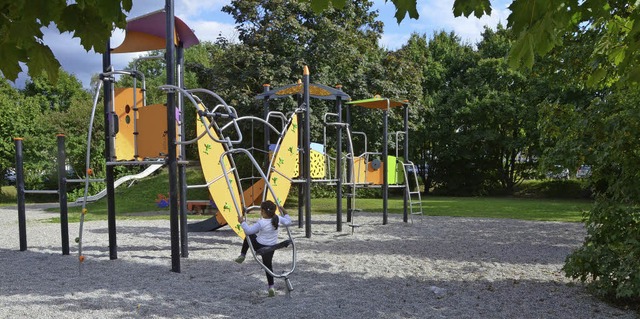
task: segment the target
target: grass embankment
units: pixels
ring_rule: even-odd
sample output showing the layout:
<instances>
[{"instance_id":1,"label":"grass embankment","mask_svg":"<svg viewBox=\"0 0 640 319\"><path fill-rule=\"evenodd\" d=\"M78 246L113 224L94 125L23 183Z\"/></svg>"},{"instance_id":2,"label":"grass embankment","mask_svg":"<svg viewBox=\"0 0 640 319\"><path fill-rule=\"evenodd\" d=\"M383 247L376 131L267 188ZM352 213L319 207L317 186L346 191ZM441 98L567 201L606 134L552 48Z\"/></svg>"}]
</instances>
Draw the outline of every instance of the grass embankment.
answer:
<instances>
[{"instance_id":1,"label":"grass embankment","mask_svg":"<svg viewBox=\"0 0 640 319\"><path fill-rule=\"evenodd\" d=\"M425 196L422 203L424 215L437 216L501 218L548 221L578 222L582 220L583 212L590 209L592 202L587 200L530 199L526 198L498 197L441 197ZM168 197L168 180L166 170L162 170L159 174L136 182L130 187L122 186L116 189L116 210L118 218L139 219L156 219L169 218L169 208L159 208L156 202L160 194ZM336 198L314 198L311 202L313 214L321 213L334 214L336 210ZM84 220L103 220L107 218L107 210L106 199L92 203L86 205L88 212ZM382 211L382 199L357 198L355 206L363 211L376 212ZM199 170L189 170L187 175L188 185L200 185L205 183ZM393 214L401 214L403 210L402 198L390 198L388 204L389 212ZM208 199L208 193L205 188L188 190L188 199ZM77 222L80 218L81 207L69 207L69 222ZM290 211L297 210L297 199L292 197L286 206ZM208 217L189 215L192 219ZM343 210L347 207L346 200L343 200Z\"/></svg>"}]
</instances>

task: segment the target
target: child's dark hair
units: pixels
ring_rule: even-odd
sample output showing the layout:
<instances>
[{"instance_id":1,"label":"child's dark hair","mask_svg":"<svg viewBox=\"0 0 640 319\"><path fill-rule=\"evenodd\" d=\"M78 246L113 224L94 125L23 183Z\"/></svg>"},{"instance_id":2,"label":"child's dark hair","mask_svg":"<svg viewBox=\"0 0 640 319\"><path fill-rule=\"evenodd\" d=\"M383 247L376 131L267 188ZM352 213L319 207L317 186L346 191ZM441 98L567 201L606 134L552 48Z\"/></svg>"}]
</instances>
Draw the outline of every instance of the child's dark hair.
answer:
<instances>
[{"instance_id":1,"label":"child's dark hair","mask_svg":"<svg viewBox=\"0 0 640 319\"><path fill-rule=\"evenodd\" d=\"M276 213L277 206L276 206L272 201L268 200L261 203L261 209L265 211L267 215L267 216L271 218L271 222L274 229L278 229L279 223L279 218Z\"/></svg>"}]
</instances>

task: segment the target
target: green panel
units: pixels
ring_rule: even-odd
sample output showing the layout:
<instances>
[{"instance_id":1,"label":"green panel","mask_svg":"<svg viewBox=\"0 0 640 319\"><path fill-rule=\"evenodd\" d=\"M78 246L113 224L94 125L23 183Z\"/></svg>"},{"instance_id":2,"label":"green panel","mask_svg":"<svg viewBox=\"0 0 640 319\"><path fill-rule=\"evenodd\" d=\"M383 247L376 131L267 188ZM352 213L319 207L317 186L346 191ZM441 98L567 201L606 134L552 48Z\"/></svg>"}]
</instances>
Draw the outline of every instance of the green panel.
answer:
<instances>
[{"instance_id":1,"label":"green panel","mask_svg":"<svg viewBox=\"0 0 640 319\"><path fill-rule=\"evenodd\" d=\"M387 164L388 170L387 172L388 184L397 184L396 172L397 168L397 161L395 156L387 156Z\"/></svg>"}]
</instances>

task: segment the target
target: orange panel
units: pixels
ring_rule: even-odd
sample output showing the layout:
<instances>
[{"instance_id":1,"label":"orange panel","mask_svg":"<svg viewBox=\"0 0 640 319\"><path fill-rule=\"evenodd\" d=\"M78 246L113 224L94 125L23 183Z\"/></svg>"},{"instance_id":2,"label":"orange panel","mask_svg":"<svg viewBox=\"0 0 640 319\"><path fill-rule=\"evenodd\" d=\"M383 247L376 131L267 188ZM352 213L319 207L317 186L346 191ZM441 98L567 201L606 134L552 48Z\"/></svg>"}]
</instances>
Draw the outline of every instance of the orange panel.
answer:
<instances>
[{"instance_id":1,"label":"orange panel","mask_svg":"<svg viewBox=\"0 0 640 319\"><path fill-rule=\"evenodd\" d=\"M372 167L371 163L368 163L367 167L366 178L366 182L371 183L375 185L382 185L384 181L383 178L383 167L384 163L380 163L380 167L378 169L374 170Z\"/></svg>"},{"instance_id":2,"label":"orange panel","mask_svg":"<svg viewBox=\"0 0 640 319\"><path fill-rule=\"evenodd\" d=\"M164 157L168 154L167 125L167 111L165 105L161 104L153 104L139 109L138 132L138 156L142 158L153 158Z\"/></svg>"}]
</instances>

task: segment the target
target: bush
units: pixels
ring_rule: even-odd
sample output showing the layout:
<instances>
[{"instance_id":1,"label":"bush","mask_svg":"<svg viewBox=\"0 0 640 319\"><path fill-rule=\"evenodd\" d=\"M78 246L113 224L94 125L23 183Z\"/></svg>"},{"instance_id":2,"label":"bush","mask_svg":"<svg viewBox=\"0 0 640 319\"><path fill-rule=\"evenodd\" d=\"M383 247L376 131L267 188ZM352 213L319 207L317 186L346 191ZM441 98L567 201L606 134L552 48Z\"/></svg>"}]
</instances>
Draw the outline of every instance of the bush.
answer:
<instances>
[{"instance_id":1,"label":"bush","mask_svg":"<svg viewBox=\"0 0 640 319\"><path fill-rule=\"evenodd\" d=\"M592 198L591 184L585 180L530 180L524 182L515 188L513 195L518 197L541 198L577 199L587 199Z\"/></svg>"},{"instance_id":2,"label":"bush","mask_svg":"<svg viewBox=\"0 0 640 319\"><path fill-rule=\"evenodd\" d=\"M603 297L627 301L631 304L638 304L640 299L640 210L636 207L622 204L604 196L599 196L590 214L586 215L587 227L587 236L583 245L569 256L563 269L567 276L585 282L589 282L595 293Z\"/></svg>"},{"instance_id":3,"label":"bush","mask_svg":"<svg viewBox=\"0 0 640 319\"><path fill-rule=\"evenodd\" d=\"M311 198L336 198L336 186L325 185L317 184L312 184L311 189ZM381 188L369 188L357 187L356 190L356 198L381 198ZM351 192L351 188L344 186L343 189L343 197L346 198L347 194ZM291 187L290 195L292 191L296 198L298 193L297 187Z\"/></svg>"}]
</instances>

